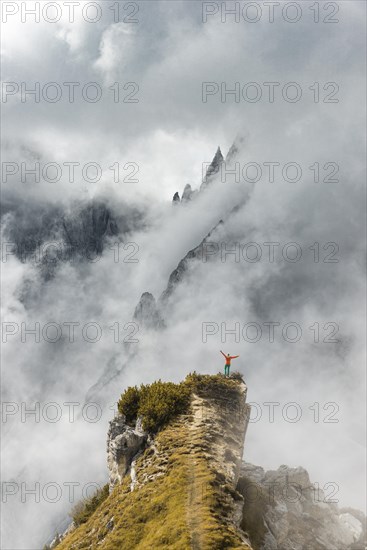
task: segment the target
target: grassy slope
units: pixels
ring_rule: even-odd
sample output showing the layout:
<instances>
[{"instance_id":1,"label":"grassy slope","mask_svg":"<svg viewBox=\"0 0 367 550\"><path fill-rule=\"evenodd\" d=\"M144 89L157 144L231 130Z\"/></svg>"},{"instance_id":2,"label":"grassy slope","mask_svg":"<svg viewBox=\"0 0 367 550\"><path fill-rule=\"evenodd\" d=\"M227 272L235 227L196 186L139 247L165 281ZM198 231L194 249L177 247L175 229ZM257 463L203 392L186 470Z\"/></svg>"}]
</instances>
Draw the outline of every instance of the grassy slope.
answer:
<instances>
[{"instance_id":1,"label":"grassy slope","mask_svg":"<svg viewBox=\"0 0 367 550\"><path fill-rule=\"evenodd\" d=\"M232 526L226 523L226 516L230 511L228 496L224 494L208 461L205 457L205 434L190 433L190 416L181 415L156 436L155 444L160 453L155 456L150 448L138 459L136 469L138 482L150 475L165 473L154 478L131 492L129 475L98 508L86 523L67 536L57 548L61 550L92 549L97 548L112 550L151 549L161 548L205 550L226 549L246 549ZM112 516L114 520L114 528L110 531L106 526Z\"/></svg>"}]
</instances>

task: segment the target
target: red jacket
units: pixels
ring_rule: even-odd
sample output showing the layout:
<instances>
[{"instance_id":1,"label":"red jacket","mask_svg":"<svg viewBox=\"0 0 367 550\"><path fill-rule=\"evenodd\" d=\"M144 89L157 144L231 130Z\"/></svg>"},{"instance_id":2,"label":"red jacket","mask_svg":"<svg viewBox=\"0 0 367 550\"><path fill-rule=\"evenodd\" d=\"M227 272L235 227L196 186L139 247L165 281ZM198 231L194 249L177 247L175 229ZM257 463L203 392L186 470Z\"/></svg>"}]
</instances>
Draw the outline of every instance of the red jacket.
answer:
<instances>
[{"instance_id":1,"label":"red jacket","mask_svg":"<svg viewBox=\"0 0 367 550\"><path fill-rule=\"evenodd\" d=\"M219 352L225 357L226 361L226 365L230 366L231 364L231 360L235 358L238 358L239 356L240 355L234 356L232 356L224 354L222 351Z\"/></svg>"}]
</instances>

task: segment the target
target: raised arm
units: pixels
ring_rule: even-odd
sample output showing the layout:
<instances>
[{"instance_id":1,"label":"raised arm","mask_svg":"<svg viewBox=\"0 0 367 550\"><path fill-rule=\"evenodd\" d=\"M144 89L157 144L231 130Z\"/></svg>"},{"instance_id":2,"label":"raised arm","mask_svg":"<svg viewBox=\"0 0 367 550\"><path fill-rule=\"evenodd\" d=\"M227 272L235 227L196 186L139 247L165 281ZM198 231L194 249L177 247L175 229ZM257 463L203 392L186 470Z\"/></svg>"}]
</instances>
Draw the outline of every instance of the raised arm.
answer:
<instances>
[{"instance_id":1,"label":"raised arm","mask_svg":"<svg viewBox=\"0 0 367 550\"><path fill-rule=\"evenodd\" d=\"M220 352L225 358L226 356L222 351L221 349Z\"/></svg>"},{"instance_id":2,"label":"raised arm","mask_svg":"<svg viewBox=\"0 0 367 550\"><path fill-rule=\"evenodd\" d=\"M231 359L237 358L240 356L238 355L236 356L231 356Z\"/></svg>"}]
</instances>

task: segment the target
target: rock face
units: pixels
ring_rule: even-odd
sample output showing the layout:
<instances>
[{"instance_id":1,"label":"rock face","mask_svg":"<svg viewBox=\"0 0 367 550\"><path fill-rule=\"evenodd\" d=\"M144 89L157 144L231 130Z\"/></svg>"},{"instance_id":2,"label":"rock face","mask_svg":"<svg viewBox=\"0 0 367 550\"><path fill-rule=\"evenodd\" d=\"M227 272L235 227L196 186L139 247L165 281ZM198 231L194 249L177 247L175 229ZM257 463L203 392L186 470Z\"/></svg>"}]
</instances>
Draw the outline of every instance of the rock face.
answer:
<instances>
[{"instance_id":1,"label":"rock face","mask_svg":"<svg viewBox=\"0 0 367 550\"><path fill-rule=\"evenodd\" d=\"M220 147L219 146L210 164L207 169L199 190L193 190L190 184L186 184L183 192L181 198L178 192L175 193L172 201L173 205L183 204L188 202L193 199L210 184L218 173L224 160ZM231 147L225 160L232 161L236 155L242 142L236 138L236 140Z\"/></svg>"},{"instance_id":2,"label":"rock face","mask_svg":"<svg viewBox=\"0 0 367 550\"><path fill-rule=\"evenodd\" d=\"M130 427L126 423L124 415L117 414L110 423L107 438L107 460L109 476L110 491L116 484L120 483L129 469L134 456L140 452L144 448L147 438L147 436L141 428L140 422L137 422L135 428Z\"/></svg>"},{"instance_id":3,"label":"rock face","mask_svg":"<svg viewBox=\"0 0 367 550\"><path fill-rule=\"evenodd\" d=\"M192 199L194 193L192 189L190 184L186 184L182 196L182 201L188 201Z\"/></svg>"},{"instance_id":4,"label":"rock face","mask_svg":"<svg viewBox=\"0 0 367 550\"><path fill-rule=\"evenodd\" d=\"M234 528L241 540L244 547L251 548L251 542L241 527L243 501L240 494L235 490L239 479L246 434L251 410L250 405L246 404L247 390L246 384L242 382L237 385L237 391L221 388L219 392L217 387L210 388L206 387L202 392L198 388L193 395L192 404L193 419L190 425L191 436L193 451L196 445L207 449L206 458L209 462L211 470L215 472L221 491L221 506L227 509L226 521L229 528Z\"/></svg>"},{"instance_id":5,"label":"rock face","mask_svg":"<svg viewBox=\"0 0 367 550\"><path fill-rule=\"evenodd\" d=\"M181 391L189 390L190 400L181 414L174 415L158 432L144 434L138 421L134 428L126 425L125 417L119 413L110 424L107 443L107 458L110 481L110 493L83 525L78 526L61 541L59 550L70 550L102 548L128 550L132 548L152 548L212 549L217 548L253 550L248 538L240 526L243 497L235 490L239 475L247 423L249 419L249 407L246 403L246 386L240 377L234 374L228 378L221 375L190 375ZM160 393L160 398L163 408L172 404L172 393Z\"/></svg>"},{"instance_id":6,"label":"rock face","mask_svg":"<svg viewBox=\"0 0 367 550\"><path fill-rule=\"evenodd\" d=\"M307 471L301 467L293 468L283 465L276 470L266 471L262 468L242 461L246 433L250 415L250 407L246 402L247 386L235 372L229 379L219 375L190 375L187 380L191 391L190 407L172 420L157 433L147 435L141 428L141 419L137 420L135 427L128 426L123 415L118 414L110 423L107 445L107 458L110 482L110 493L84 526L72 528L59 544L60 550L94 549L99 547L108 549L159 548L273 550L365 550L364 513L349 508L339 509L336 503L329 502L323 491L311 482ZM145 528L153 521L155 526L149 530Z\"/></svg>"},{"instance_id":7,"label":"rock face","mask_svg":"<svg viewBox=\"0 0 367 550\"><path fill-rule=\"evenodd\" d=\"M36 204L21 204L3 214L4 237L13 249L13 253L23 262L34 262L40 269L41 276L46 280L53 277L57 268L60 263L79 261L95 262L102 253L108 239L116 236L117 240L121 240L132 231L144 225L143 213L128 205L120 205L118 215L108 203L101 200L90 200L72 203L68 208L60 206Z\"/></svg>"},{"instance_id":8,"label":"rock face","mask_svg":"<svg viewBox=\"0 0 367 550\"><path fill-rule=\"evenodd\" d=\"M175 192L175 193L172 200L172 204L174 205L178 205L181 201L180 197L178 192Z\"/></svg>"},{"instance_id":9,"label":"rock face","mask_svg":"<svg viewBox=\"0 0 367 550\"><path fill-rule=\"evenodd\" d=\"M231 485L234 490L240 475L245 438L250 414L250 406L246 403L247 387L243 382L237 384L235 391L230 388L217 390L214 386L201 392L196 390L192 397L192 419L190 426L193 442L203 438L210 449L210 457L211 467L222 476L222 480ZM148 435L143 431L141 419L138 419L134 428L127 425L124 415L117 413L110 423L107 438L107 459L110 483L111 488L121 481L129 469L135 455L142 451L148 441ZM149 444L154 446L154 441L149 438Z\"/></svg>"},{"instance_id":10,"label":"rock face","mask_svg":"<svg viewBox=\"0 0 367 550\"><path fill-rule=\"evenodd\" d=\"M350 546L350 550L366 550L367 546L367 519L362 511L351 508L341 508L339 518L341 522L348 525L350 530L355 534L355 539L358 539ZM359 532L362 526L362 533L358 536Z\"/></svg>"},{"instance_id":11,"label":"rock face","mask_svg":"<svg viewBox=\"0 0 367 550\"><path fill-rule=\"evenodd\" d=\"M204 189L207 185L209 185L214 177L219 172L222 162L223 164L224 158L220 148L218 145L218 148L213 159L211 163L207 169L206 174L203 180L200 190Z\"/></svg>"},{"instance_id":12,"label":"rock face","mask_svg":"<svg viewBox=\"0 0 367 550\"><path fill-rule=\"evenodd\" d=\"M239 478L245 439L250 413L250 405L246 404L247 386L242 382L238 387L238 393L234 399L233 392L221 390L220 393L214 390L211 392L206 388L204 393L199 391L194 394L192 403L194 419L193 424L193 429L204 431L204 437L210 447L211 463L214 470L223 476L223 480L235 489Z\"/></svg>"},{"instance_id":13,"label":"rock face","mask_svg":"<svg viewBox=\"0 0 367 550\"><path fill-rule=\"evenodd\" d=\"M340 511L336 503L330 502L321 489L311 483L307 472L303 467L292 468L282 465L275 471L265 471L260 467L243 462L237 490L244 496L244 507L241 527L250 534L255 550L337 550L364 549L363 541L365 534L360 512L351 510L347 512Z\"/></svg>"},{"instance_id":14,"label":"rock face","mask_svg":"<svg viewBox=\"0 0 367 550\"><path fill-rule=\"evenodd\" d=\"M63 226L66 242L74 253L81 250L96 254L101 254L103 247L103 241L106 237L118 234L118 226L116 221L113 217L109 208L104 204L100 202L93 202L80 208L69 216L65 217L63 221Z\"/></svg>"},{"instance_id":15,"label":"rock face","mask_svg":"<svg viewBox=\"0 0 367 550\"><path fill-rule=\"evenodd\" d=\"M243 381L233 380L231 385L210 384L195 389L192 393L190 415L181 417L177 422L177 430L181 424L187 432L187 459L191 465L188 483L188 525L194 534L200 527L189 509L206 504L207 494L209 487L198 479L200 472L197 459L199 455L208 471L213 473L217 490L217 501L216 506L223 510L221 520L229 531L236 534L242 547L247 550L252 550L250 542L240 525L242 517L243 499L236 489L240 473L246 433L250 414L250 406L246 403L247 387ZM145 434L141 428L141 419L138 420L134 429L126 425L125 416L118 414L110 423L107 446L107 458L110 482L110 491L122 481L130 469L131 482L130 489L140 491L145 485L161 479L163 484L176 449L176 444L171 448L162 445L160 438ZM137 460L143 450L147 451L137 465ZM192 534L193 541L196 536Z\"/></svg>"},{"instance_id":16,"label":"rock face","mask_svg":"<svg viewBox=\"0 0 367 550\"><path fill-rule=\"evenodd\" d=\"M158 309L155 298L152 294L148 292L144 292L142 295L140 300L135 309L133 318L141 327L151 329L158 329L164 326L163 320Z\"/></svg>"}]
</instances>

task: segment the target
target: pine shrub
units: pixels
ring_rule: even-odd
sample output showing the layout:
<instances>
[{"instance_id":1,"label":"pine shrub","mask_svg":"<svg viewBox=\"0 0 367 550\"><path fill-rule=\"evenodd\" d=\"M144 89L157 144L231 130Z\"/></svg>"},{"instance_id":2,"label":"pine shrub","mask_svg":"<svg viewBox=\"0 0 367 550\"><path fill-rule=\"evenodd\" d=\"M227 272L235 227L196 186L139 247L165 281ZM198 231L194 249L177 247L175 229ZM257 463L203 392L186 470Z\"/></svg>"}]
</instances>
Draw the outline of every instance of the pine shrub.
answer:
<instances>
[{"instance_id":1,"label":"pine shrub","mask_svg":"<svg viewBox=\"0 0 367 550\"><path fill-rule=\"evenodd\" d=\"M122 395L118 404L118 409L120 413L124 414L128 423L135 422L138 416L142 416L142 425L143 429L151 433L155 433L167 424L171 419L180 414L187 412L190 400L191 391L189 386L184 382L177 384L170 382L163 382L159 380L149 385L142 385L139 389L136 387L127 389Z\"/></svg>"},{"instance_id":2,"label":"pine shrub","mask_svg":"<svg viewBox=\"0 0 367 550\"><path fill-rule=\"evenodd\" d=\"M140 401L140 391L138 387L134 386L135 387L130 387L122 394L120 399L118 403L118 408L119 412L125 415L126 421L129 424L133 424L137 417L139 409Z\"/></svg>"}]
</instances>

